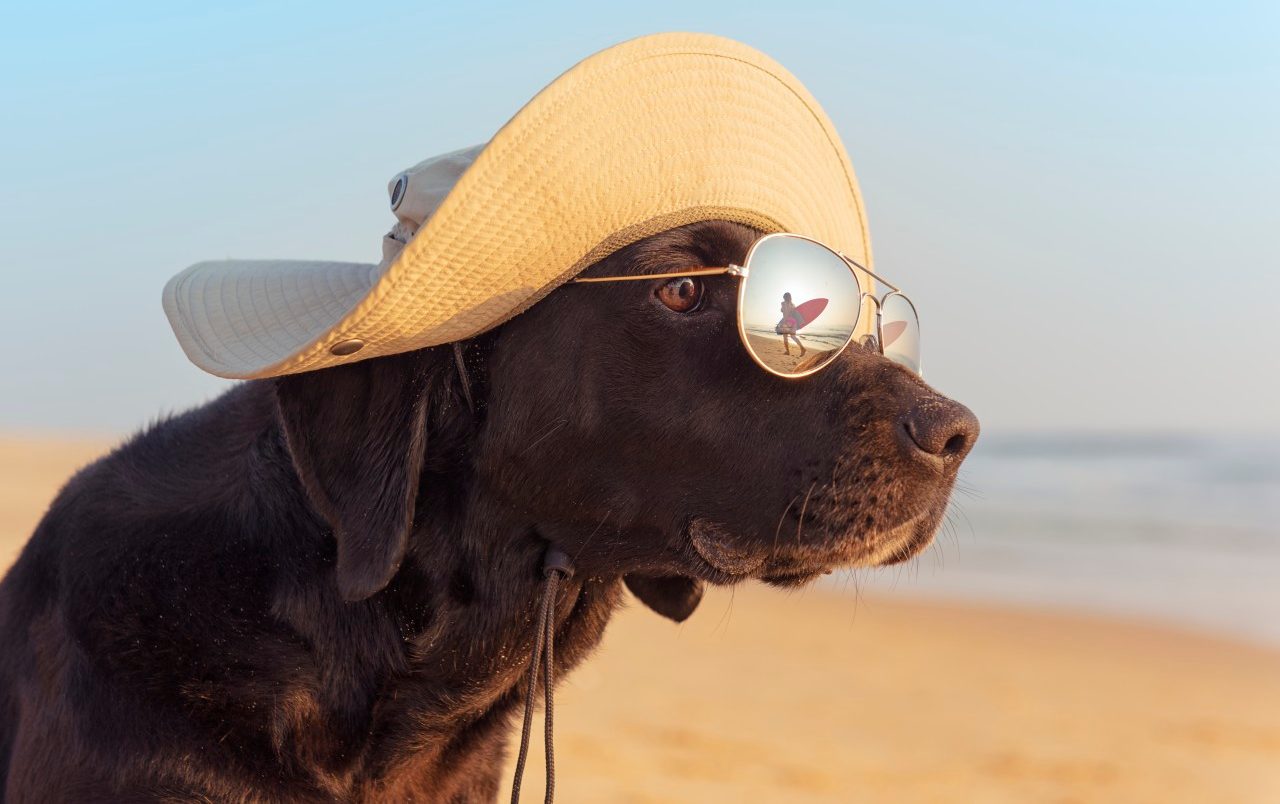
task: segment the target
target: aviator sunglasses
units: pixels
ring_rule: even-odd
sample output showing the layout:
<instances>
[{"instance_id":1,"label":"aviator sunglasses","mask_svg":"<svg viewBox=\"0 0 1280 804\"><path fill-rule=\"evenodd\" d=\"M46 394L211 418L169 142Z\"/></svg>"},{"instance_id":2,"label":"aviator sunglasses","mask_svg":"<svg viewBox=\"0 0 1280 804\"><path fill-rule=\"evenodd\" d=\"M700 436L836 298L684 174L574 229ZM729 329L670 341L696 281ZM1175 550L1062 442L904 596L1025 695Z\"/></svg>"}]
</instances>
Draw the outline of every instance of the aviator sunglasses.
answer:
<instances>
[{"instance_id":1,"label":"aviator sunglasses","mask_svg":"<svg viewBox=\"0 0 1280 804\"><path fill-rule=\"evenodd\" d=\"M826 368L853 342L864 305L874 306L875 330L859 339L863 347L877 349L883 356L921 376L919 320L913 303L895 286L839 252L809 237L787 233L773 233L756 240L742 264L655 274L581 278L570 281L577 284L690 278L729 274L739 280L737 320L740 339L751 358L766 371L785 378L805 377ZM863 291L856 272L861 271L890 289L881 297ZM682 297L697 291L693 284L676 290ZM691 310L698 296L689 296Z\"/></svg>"}]
</instances>

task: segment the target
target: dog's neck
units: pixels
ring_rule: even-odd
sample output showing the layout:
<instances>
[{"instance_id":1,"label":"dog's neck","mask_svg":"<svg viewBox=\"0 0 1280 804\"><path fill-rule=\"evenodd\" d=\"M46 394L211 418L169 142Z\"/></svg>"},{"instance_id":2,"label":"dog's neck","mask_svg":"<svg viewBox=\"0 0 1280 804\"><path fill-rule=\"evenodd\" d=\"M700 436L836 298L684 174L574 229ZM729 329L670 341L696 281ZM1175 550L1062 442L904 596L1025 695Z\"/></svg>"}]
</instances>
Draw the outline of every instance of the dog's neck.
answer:
<instances>
[{"instance_id":1,"label":"dog's neck","mask_svg":"<svg viewBox=\"0 0 1280 804\"><path fill-rule=\"evenodd\" d=\"M424 492L405 560L387 588L367 601L352 604L329 598L335 620L350 625L333 635L305 634L312 645L322 642L342 669L321 680L307 730L323 739L307 738L329 789L352 796L442 800L456 780L473 777L503 749L522 698L535 639L535 617L547 544L533 527L503 513L489 496L472 492L464 506L457 506L457 484L435 483L436 493ZM578 576L562 584L555 607L557 675L577 666L599 641L620 596L619 578ZM306 595L311 601L324 591L314 590ZM477 797L491 798L496 788ZM287 611L299 601L279 607Z\"/></svg>"}]
</instances>

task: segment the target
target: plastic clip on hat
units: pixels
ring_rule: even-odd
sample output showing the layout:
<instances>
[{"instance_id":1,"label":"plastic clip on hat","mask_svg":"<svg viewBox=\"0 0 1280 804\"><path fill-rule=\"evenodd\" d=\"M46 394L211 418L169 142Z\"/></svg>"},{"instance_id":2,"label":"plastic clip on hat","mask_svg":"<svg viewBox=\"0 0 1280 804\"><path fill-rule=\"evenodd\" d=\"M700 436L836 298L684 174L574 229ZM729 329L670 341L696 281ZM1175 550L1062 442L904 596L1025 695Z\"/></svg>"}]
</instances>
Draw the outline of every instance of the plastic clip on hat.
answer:
<instances>
[{"instance_id":1,"label":"plastic clip on hat","mask_svg":"<svg viewBox=\"0 0 1280 804\"><path fill-rule=\"evenodd\" d=\"M469 338L507 321L598 260L641 238L687 223L722 218L770 232L788 231L816 238L871 266L870 244L862 204L849 160L830 120L802 85L773 59L740 43L707 34L669 33L637 38L599 52L572 67L535 96L486 144L431 158L395 177L389 187L397 222L383 240L383 260L377 264L306 261L226 261L197 263L171 279L164 289L164 309L187 357L207 372L227 378L259 378L302 372Z\"/></svg>"}]
</instances>

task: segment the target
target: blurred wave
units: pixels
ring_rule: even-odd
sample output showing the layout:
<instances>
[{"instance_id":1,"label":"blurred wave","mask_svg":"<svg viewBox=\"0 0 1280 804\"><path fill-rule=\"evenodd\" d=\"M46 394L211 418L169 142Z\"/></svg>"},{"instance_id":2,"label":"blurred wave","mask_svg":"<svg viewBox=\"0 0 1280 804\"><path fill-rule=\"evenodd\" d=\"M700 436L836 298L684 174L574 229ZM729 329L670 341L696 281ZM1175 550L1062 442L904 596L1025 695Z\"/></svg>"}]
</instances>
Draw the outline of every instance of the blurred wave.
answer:
<instances>
[{"instance_id":1,"label":"blurred wave","mask_svg":"<svg viewBox=\"0 0 1280 804\"><path fill-rule=\"evenodd\" d=\"M932 549L905 568L857 572L858 587L1030 603L1153 618L1280 645L1280 440L1179 434L1121 435L1090 433L1037 433L984 437L962 470L946 528Z\"/></svg>"}]
</instances>

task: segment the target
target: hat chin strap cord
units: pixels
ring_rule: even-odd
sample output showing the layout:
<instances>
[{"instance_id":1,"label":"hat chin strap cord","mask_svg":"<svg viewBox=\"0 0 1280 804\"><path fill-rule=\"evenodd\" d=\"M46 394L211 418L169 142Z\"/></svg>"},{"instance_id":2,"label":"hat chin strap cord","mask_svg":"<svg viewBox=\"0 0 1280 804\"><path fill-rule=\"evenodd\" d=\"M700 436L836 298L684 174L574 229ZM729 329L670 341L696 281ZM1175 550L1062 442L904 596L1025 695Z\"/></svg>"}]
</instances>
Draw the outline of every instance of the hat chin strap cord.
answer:
<instances>
[{"instance_id":1,"label":"hat chin strap cord","mask_svg":"<svg viewBox=\"0 0 1280 804\"><path fill-rule=\"evenodd\" d=\"M464 346L462 342L453 342L452 349L461 384L462 391L469 410L473 415L475 412L475 406L464 358Z\"/></svg>"},{"instance_id":2,"label":"hat chin strap cord","mask_svg":"<svg viewBox=\"0 0 1280 804\"><path fill-rule=\"evenodd\" d=\"M518 804L529 745L540 665L544 672L544 701L546 774L545 803L549 804L553 801L555 784L553 739L553 719L555 604L560 581L570 579L574 572L572 562L564 552L555 547L548 547L544 556L542 593L536 617L534 646L530 661L521 740L512 788L511 804Z\"/></svg>"},{"instance_id":3,"label":"hat chin strap cord","mask_svg":"<svg viewBox=\"0 0 1280 804\"><path fill-rule=\"evenodd\" d=\"M512 787L511 803L518 804L530 740L535 699L540 669L545 671L544 698L546 777L545 804L553 804L555 783L553 726L555 605L560 581L570 579L574 572L571 560L563 551L553 546L548 546L543 558L543 577L542 592L536 615L534 646L530 659L520 747ZM464 358L464 346L462 342L453 342L452 349L464 397L470 411L475 414L475 406Z\"/></svg>"}]
</instances>

